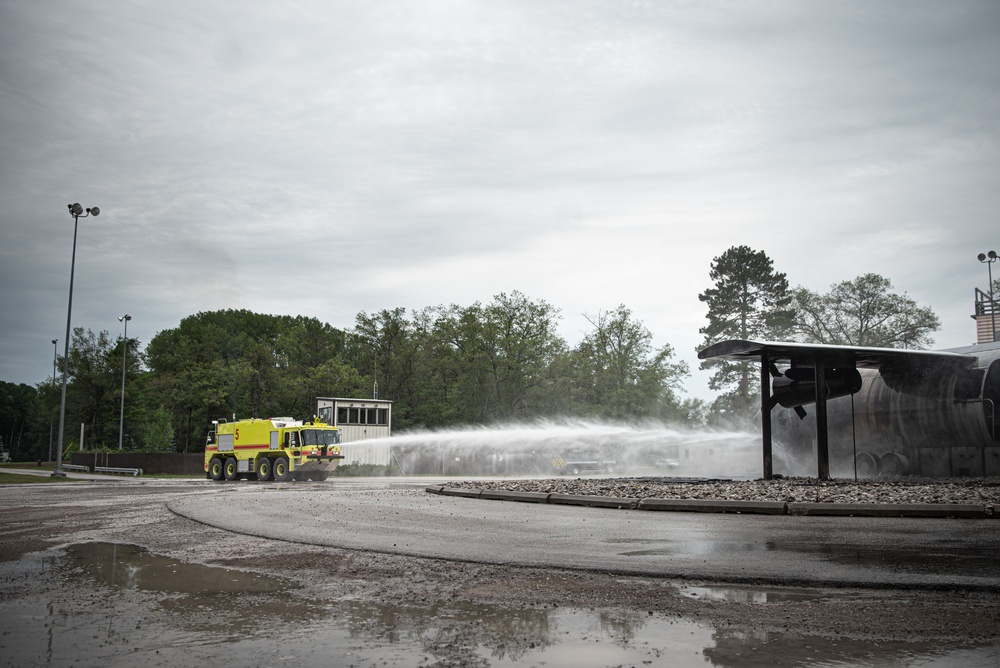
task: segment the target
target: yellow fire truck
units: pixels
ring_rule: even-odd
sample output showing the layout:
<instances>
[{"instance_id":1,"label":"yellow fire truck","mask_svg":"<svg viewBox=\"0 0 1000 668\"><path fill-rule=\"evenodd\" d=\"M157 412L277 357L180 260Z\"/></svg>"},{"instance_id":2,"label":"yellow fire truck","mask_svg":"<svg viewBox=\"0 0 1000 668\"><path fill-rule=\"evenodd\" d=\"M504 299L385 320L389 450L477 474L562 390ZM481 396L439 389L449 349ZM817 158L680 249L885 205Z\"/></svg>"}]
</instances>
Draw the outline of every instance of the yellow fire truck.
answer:
<instances>
[{"instance_id":1,"label":"yellow fire truck","mask_svg":"<svg viewBox=\"0 0 1000 668\"><path fill-rule=\"evenodd\" d=\"M326 480L343 458L340 449L340 433L338 428L316 420L305 422L288 418L247 419L230 422L223 420L213 421L213 430L209 432L205 453L205 471L208 478L215 481L247 479L284 481L294 479Z\"/></svg>"}]
</instances>

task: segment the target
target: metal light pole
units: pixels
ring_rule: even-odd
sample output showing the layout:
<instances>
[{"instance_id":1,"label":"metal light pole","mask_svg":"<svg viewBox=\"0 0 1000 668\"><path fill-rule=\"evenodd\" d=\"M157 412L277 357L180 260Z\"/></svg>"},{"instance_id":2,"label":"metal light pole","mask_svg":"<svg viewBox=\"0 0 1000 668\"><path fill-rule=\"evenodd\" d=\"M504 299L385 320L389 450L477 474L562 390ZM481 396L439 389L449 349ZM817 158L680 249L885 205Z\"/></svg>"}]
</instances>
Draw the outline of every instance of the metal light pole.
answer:
<instances>
[{"instance_id":1,"label":"metal light pole","mask_svg":"<svg viewBox=\"0 0 1000 668\"><path fill-rule=\"evenodd\" d=\"M128 314L118 318L119 322L124 322L123 349L123 366L121 390L121 407L120 418L119 441L119 450L123 450L123 427L124 411L125 389L126 356L127 352L127 323L133 318Z\"/></svg>"},{"instance_id":2,"label":"metal light pole","mask_svg":"<svg viewBox=\"0 0 1000 668\"><path fill-rule=\"evenodd\" d=\"M997 306L994 298L992 272L991 270L993 262L997 261L998 255L994 250L990 250L987 254L979 253L978 258L981 263L986 263L988 267L989 283L990 305L992 332L992 341L997 342L996 315Z\"/></svg>"},{"instance_id":3,"label":"metal light pole","mask_svg":"<svg viewBox=\"0 0 1000 668\"><path fill-rule=\"evenodd\" d=\"M64 362L62 378L61 398L58 430L57 449L57 458L52 477L65 477L62 467L63 445L65 418L66 392L67 386L69 350L71 331L71 318L73 285L75 269L75 254L77 242L78 221L80 217L97 216L100 212L98 207L87 208L85 216L83 207L78 203L68 205L69 214L74 217L74 230L71 265L66 333L64 352Z\"/></svg>"},{"instance_id":4,"label":"metal light pole","mask_svg":"<svg viewBox=\"0 0 1000 668\"><path fill-rule=\"evenodd\" d=\"M53 339L52 342L54 348L53 355L53 372L52 376L54 385L56 383L57 363L57 339ZM50 432L48 461L52 461L53 431L54 433L54 418L52 418L50 413Z\"/></svg>"}]
</instances>

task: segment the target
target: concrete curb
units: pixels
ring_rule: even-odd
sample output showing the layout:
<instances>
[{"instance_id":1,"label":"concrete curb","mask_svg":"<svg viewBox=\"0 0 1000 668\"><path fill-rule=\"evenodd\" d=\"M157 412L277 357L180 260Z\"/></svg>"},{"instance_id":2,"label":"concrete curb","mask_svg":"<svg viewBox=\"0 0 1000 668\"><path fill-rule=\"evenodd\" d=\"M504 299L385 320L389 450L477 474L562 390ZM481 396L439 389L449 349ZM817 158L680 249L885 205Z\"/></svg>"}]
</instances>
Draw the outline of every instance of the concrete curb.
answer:
<instances>
[{"instance_id":1,"label":"concrete curb","mask_svg":"<svg viewBox=\"0 0 1000 668\"><path fill-rule=\"evenodd\" d=\"M592 507L599 507L623 509L634 509L639 503L639 498L623 498L583 495L576 495L554 494L549 495L548 503L566 505L572 505Z\"/></svg>"},{"instance_id":2,"label":"concrete curb","mask_svg":"<svg viewBox=\"0 0 1000 668\"><path fill-rule=\"evenodd\" d=\"M695 512L722 512L754 514L782 515L786 514L786 504L782 502L755 501L717 500L674 499L663 499L652 498L641 500L638 505L639 510Z\"/></svg>"},{"instance_id":3,"label":"concrete curb","mask_svg":"<svg viewBox=\"0 0 1000 668\"><path fill-rule=\"evenodd\" d=\"M984 519L993 516L992 507L967 504L880 504L818 503L799 502L788 504L788 515L829 516L899 517L957 518Z\"/></svg>"},{"instance_id":4,"label":"concrete curb","mask_svg":"<svg viewBox=\"0 0 1000 668\"><path fill-rule=\"evenodd\" d=\"M483 490L480 496L483 499L512 501L530 503L545 503L549 502L550 493L532 492L517 492L502 490Z\"/></svg>"},{"instance_id":5,"label":"concrete curb","mask_svg":"<svg viewBox=\"0 0 1000 668\"><path fill-rule=\"evenodd\" d=\"M467 498L480 498L483 490L477 489L451 488L443 487L440 492L441 495L462 497Z\"/></svg>"},{"instance_id":6,"label":"concrete curb","mask_svg":"<svg viewBox=\"0 0 1000 668\"><path fill-rule=\"evenodd\" d=\"M979 519L998 518L995 505L953 504L886 504L747 501L688 499L626 498L534 492L518 492L503 490L486 490L430 486L425 489L427 493L466 498L475 498L529 503L567 505L604 508L660 511L813 516L833 516Z\"/></svg>"}]
</instances>

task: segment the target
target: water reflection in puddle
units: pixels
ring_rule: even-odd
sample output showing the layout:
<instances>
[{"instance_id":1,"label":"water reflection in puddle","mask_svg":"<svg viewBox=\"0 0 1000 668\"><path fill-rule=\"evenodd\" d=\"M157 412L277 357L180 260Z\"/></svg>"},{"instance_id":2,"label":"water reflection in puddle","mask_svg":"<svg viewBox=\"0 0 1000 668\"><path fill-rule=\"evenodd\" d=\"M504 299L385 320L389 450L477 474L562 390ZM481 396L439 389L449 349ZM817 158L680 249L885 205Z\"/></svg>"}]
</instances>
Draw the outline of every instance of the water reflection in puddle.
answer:
<instances>
[{"instance_id":1,"label":"water reflection in puddle","mask_svg":"<svg viewBox=\"0 0 1000 668\"><path fill-rule=\"evenodd\" d=\"M0 566L0 581L8 583L23 577L49 583L41 595L18 600L15 587L5 586L0 608L5 630L0 638L0 657L5 665L56 665L103 666L219 664L257 666L544 666L548 668L587 666L736 666L759 665L814 666L1000 666L1000 645L941 645L826 639L779 633L720 628L686 619L626 610L589 610L566 608L510 608L459 601L422 606L393 606L360 600L320 601L303 596L290 581L232 569L183 563L130 545L93 543L67 547L65 558L34 558ZM683 587L681 595L718 602L764 604L816 600L836 595L816 590L758 589L747 587Z\"/></svg>"},{"instance_id":2,"label":"water reflection in puddle","mask_svg":"<svg viewBox=\"0 0 1000 668\"><path fill-rule=\"evenodd\" d=\"M186 563L160 555L152 554L136 545L94 542L74 545L67 548L68 566L104 584L154 592L200 595L236 593L262 593L286 591L297 586L292 582L258 574L231 569Z\"/></svg>"},{"instance_id":3,"label":"water reflection in puddle","mask_svg":"<svg viewBox=\"0 0 1000 668\"><path fill-rule=\"evenodd\" d=\"M697 600L705 600L722 601L734 603L763 604L794 601L799 602L829 600L835 597L834 593L807 589L765 589L742 586L714 586L710 587L688 586L683 586L679 590L682 595Z\"/></svg>"}]
</instances>

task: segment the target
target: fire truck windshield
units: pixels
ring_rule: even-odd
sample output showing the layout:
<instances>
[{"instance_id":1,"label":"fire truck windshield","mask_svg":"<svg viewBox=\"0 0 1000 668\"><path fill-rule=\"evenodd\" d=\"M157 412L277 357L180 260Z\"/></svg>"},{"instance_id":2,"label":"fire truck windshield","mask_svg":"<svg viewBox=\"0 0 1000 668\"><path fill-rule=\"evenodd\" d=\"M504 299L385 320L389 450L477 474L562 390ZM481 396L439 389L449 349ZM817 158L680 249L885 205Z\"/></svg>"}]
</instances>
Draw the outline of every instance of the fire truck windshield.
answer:
<instances>
[{"instance_id":1,"label":"fire truck windshield","mask_svg":"<svg viewBox=\"0 0 1000 668\"><path fill-rule=\"evenodd\" d=\"M302 429L301 434L302 442L304 446L317 445L334 445L339 443L339 430Z\"/></svg>"}]
</instances>

